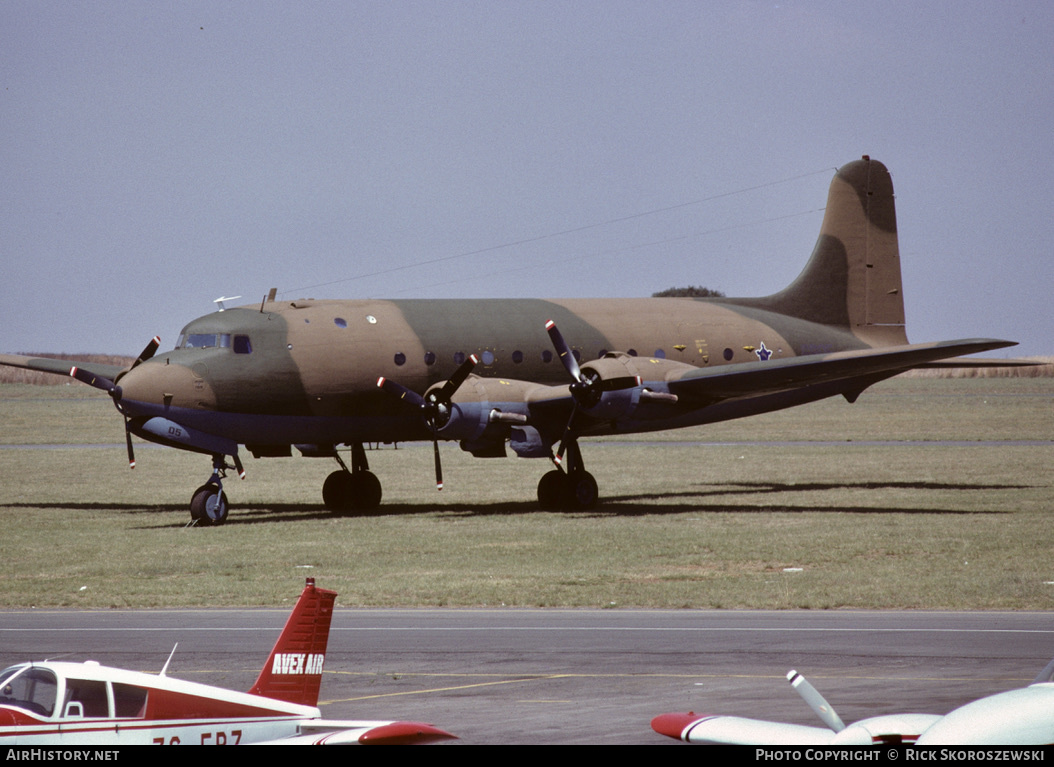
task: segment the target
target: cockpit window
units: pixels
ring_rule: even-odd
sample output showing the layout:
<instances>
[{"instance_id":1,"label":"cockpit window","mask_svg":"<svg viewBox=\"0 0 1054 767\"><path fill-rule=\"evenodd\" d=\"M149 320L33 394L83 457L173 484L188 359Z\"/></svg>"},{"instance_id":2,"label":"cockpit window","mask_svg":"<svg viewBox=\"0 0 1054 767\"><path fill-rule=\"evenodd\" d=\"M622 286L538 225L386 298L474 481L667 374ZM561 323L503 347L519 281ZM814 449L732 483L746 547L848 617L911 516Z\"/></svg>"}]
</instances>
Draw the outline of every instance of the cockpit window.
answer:
<instances>
[{"instance_id":1,"label":"cockpit window","mask_svg":"<svg viewBox=\"0 0 1054 767\"><path fill-rule=\"evenodd\" d=\"M250 354L252 351L251 343L249 337L245 335L235 335L233 339L233 349L236 354Z\"/></svg>"},{"instance_id":2,"label":"cockpit window","mask_svg":"<svg viewBox=\"0 0 1054 767\"><path fill-rule=\"evenodd\" d=\"M179 348L229 348L231 344L231 338L230 334L204 333L192 333L181 336Z\"/></svg>"},{"instance_id":3,"label":"cockpit window","mask_svg":"<svg viewBox=\"0 0 1054 767\"><path fill-rule=\"evenodd\" d=\"M72 710L69 703L80 703L80 715L84 717L99 718L107 717L109 713L109 706L105 681L99 680L86 680L67 677L66 682L64 716Z\"/></svg>"},{"instance_id":4,"label":"cockpit window","mask_svg":"<svg viewBox=\"0 0 1054 767\"><path fill-rule=\"evenodd\" d=\"M145 717L148 689L121 683L113 683L112 687L115 710L115 715L120 718L141 718Z\"/></svg>"},{"instance_id":5,"label":"cockpit window","mask_svg":"<svg viewBox=\"0 0 1054 767\"><path fill-rule=\"evenodd\" d=\"M13 676L27 667L27 663L6 668L0 675L0 690L2 688L8 678Z\"/></svg>"},{"instance_id":6,"label":"cockpit window","mask_svg":"<svg viewBox=\"0 0 1054 767\"><path fill-rule=\"evenodd\" d=\"M51 716L54 712L57 690L57 681L54 673L46 669L29 666L10 668L1 674L4 678L0 681L0 705L17 707L38 715Z\"/></svg>"}]
</instances>

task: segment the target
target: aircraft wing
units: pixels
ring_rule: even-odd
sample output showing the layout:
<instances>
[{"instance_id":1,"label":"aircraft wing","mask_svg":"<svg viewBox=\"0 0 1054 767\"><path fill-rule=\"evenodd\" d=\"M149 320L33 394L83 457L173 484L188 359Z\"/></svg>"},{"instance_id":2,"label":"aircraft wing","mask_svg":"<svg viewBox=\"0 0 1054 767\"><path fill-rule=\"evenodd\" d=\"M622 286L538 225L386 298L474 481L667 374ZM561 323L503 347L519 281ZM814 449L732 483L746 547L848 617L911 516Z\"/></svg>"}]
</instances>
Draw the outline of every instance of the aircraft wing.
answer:
<instances>
[{"instance_id":1,"label":"aircraft wing","mask_svg":"<svg viewBox=\"0 0 1054 767\"><path fill-rule=\"evenodd\" d=\"M4 354L0 354L0 365L25 369L60 375L69 376L71 367L76 367L97 376L113 380L126 366L61 359Z\"/></svg>"},{"instance_id":2,"label":"aircraft wing","mask_svg":"<svg viewBox=\"0 0 1054 767\"><path fill-rule=\"evenodd\" d=\"M907 370L942 359L1012 346L1014 342L992 339L968 339L963 340L849 351L688 370L676 372L668 383L671 392L686 399L708 402L779 393L819 384L846 383L841 392L851 399L872 384Z\"/></svg>"},{"instance_id":3,"label":"aircraft wing","mask_svg":"<svg viewBox=\"0 0 1054 767\"><path fill-rule=\"evenodd\" d=\"M266 742L259 745L420 745L458 738L427 723L401 721L311 720L300 724L301 734L293 737Z\"/></svg>"},{"instance_id":4,"label":"aircraft wing","mask_svg":"<svg viewBox=\"0 0 1054 767\"><path fill-rule=\"evenodd\" d=\"M939 715L912 713L876 716L860 721L836 732L827 728L758 720L734 716L703 716L692 713L667 713L654 718L651 723L652 729L659 734L691 743L710 745L829 745L834 746L875 745L883 743L915 743L920 735L943 719ZM958 741L946 740L951 744Z\"/></svg>"},{"instance_id":5,"label":"aircraft wing","mask_svg":"<svg viewBox=\"0 0 1054 767\"><path fill-rule=\"evenodd\" d=\"M692 713L668 713L655 717L650 724L656 733L687 742L714 745L828 745L836 734L828 728L765 721L733 716L702 716Z\"/></svg>"}]
</instances>

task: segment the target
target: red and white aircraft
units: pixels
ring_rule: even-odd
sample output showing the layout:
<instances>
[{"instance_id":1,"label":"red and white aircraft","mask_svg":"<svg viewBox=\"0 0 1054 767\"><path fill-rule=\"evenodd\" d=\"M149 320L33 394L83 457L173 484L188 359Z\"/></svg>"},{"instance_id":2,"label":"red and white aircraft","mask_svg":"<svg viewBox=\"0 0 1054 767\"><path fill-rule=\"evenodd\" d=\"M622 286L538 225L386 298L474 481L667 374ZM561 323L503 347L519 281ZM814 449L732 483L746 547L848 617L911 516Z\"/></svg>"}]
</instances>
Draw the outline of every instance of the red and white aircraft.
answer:
<instances>
[{"instance_id":1,"label":"red and white aircraft","mask_svg":"<svg viewBox=\"0 0 1054 767\"><path fill-rule=\"evenodd\" d=\"M323 720L317 702L336 592L316 588L310 578L255 684L245 693L169 678L164 669L156 675L102 666L95 662L28 662L0 671L0 744L9 745L261 744L393 744L428 743L456 737L427 724L393 721Z\"/></svg>"},{"instance_id":2,"label":"red and white aircraft","mask_svg":"<svg viewBox=\"0 0 1054 767\"><path fill-rule=\"evenodd\" d=\"M847 727L824 698L804 677L792 670L787 675L788 680L828 728L822 728L728 716L709 716L692 713L667 713L654 718L650 724L657 733L688 742L715 745L833 745L840 746L894 744L940 745L1037 745L1054 743L1054 661L1050 662L1028 687L992 695L967 704L943 716L930 714L895 714L866 718Z\"/></svg>"}]
</instances>

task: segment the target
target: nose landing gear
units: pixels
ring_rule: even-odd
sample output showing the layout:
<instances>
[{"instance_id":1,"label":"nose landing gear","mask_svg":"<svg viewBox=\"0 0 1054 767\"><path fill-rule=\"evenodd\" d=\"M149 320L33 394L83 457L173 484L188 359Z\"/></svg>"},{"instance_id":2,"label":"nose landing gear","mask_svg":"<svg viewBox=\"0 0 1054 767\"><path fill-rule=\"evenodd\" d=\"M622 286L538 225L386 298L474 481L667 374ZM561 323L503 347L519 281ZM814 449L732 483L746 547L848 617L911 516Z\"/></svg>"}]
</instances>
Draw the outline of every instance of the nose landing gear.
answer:
<instances>
[{"instance_id":1,"label":"nose landing gear","mask_svg":"<svg viewBox=\"0 0 1054 767\"><path fill-rule=\"evenodd\" d=\"M200 526L218 526L224 524L227 518L229 510L227 498L218 480L210 479L207 483L199 487L193 494L190 505L190 509L192 521Z\"/></svg>"},{"instance_id":2,"label":"nose landing gear","mask_svg":"<svg viewBox=\"0 0 1054 767\"><path fill-rule=\"evenodd\" d=\"M235 469L243 479L245 472L237 455L233 456L234 466L226 465L225 456L218 454L213 454L213 474L206 483L195 490L190 503L191 524L199 526L220 526L227 520L229 509L227 498L222 488L222 481L226 476L226 469Z\"/></svg>"}]
</instances>

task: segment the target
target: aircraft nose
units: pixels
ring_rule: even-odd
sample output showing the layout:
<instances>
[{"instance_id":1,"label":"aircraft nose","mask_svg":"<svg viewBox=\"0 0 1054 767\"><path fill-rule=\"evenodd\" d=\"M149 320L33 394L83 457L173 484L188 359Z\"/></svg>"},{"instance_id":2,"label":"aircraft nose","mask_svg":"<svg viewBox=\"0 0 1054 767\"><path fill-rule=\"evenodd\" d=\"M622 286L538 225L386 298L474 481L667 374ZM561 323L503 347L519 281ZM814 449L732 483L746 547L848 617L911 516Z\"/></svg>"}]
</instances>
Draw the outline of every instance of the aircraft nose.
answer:
<instances>
[{"instance_id":1,"label":"aircraft nose","mask_svg":"<svg viewBox=\"0 0 1054 767\"><path fill-rule=\"evenodd\" d=\"M152 360L137 366L119 378L119 382L122 392L120 403L123 410L129 415L139 415L137 405L145 405L153 409L160 406L166 409L172 407L198 409L215 409L216 401L214 392L202 375L183 365L169 363L165 360Z\"/></svg>"}]
</instances>

